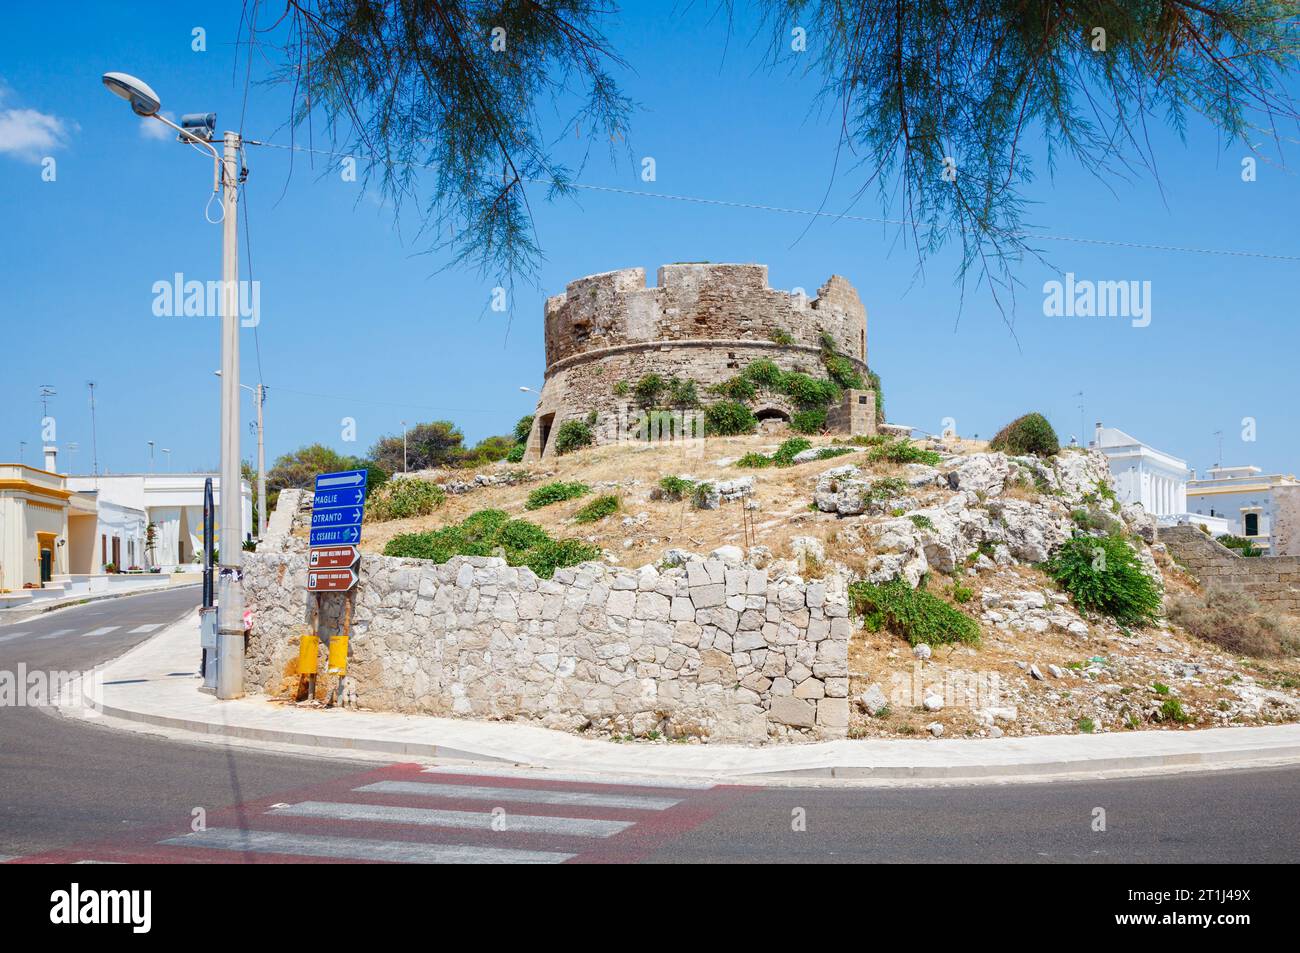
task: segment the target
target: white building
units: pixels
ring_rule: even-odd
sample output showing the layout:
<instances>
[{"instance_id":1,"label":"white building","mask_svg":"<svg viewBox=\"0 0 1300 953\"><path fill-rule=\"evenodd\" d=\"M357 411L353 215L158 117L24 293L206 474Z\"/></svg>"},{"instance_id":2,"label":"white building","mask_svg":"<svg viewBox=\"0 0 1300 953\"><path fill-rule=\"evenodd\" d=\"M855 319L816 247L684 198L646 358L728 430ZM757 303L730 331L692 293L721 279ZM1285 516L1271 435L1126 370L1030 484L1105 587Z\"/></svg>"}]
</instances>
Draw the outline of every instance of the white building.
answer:
<instances>
[{"instance_id":1,"label":"white building","mask_svg":"<svg viewBox=\"0 0 1300 953\"><path fill-rule=\"evenodd\" d=\"M1256 466L1218 467L1208 469L1206 478L1190 480L1187 492L1189 510L1194 514L1194 519L1201 517L1225 521L1227 525L1225 532L1248 539L1267 555L1280 554L1287 547L1279 547L1277 539L1279 504L1284 496L1291 498L1300 491L1300 484L1293 475L1265 474Z\"/></svg>"},{"instance_id":2,"label":"white building","mask_svg":"<svg viewBox=\"0 0 1300 953\"><path fill-rule=\"evenodd\" d=\"M95 476L68 476L67 488L89 495L93 494L98 503L100 524L115 525L120 522L131 525L140 525L136 514L142 514L143 523L138 538L135 563L144 566L157 566L167 570L192 564L199 559L202 551L204 483L210 475L213 480L215 504L220 505L220 480L218 474L115 474ZM242 517L245 540L252 536L252 492L249 484L241 479ZM146 552L145 536L149 524L153 524L155 538L152 551ZM96 531L103 537L108 532L102 528ZM126 559L128 555L124 550L119 558Z\"/></svg>"},{"instance_id":3,"label":"white building","mask_svg":"<svg viewBox=\"0 0 1300 953\"><path fill-rule=\"evenodd\" d=\"M1140 503L1149 514L1171 520L1187 511L1187 487L1191 472L1184 460L1146 444L1122 430L1105 427L1098 421L1091 446L1101 450L1107 457L1118 497L1123 503Z\"/></svg>"}]
</instances>

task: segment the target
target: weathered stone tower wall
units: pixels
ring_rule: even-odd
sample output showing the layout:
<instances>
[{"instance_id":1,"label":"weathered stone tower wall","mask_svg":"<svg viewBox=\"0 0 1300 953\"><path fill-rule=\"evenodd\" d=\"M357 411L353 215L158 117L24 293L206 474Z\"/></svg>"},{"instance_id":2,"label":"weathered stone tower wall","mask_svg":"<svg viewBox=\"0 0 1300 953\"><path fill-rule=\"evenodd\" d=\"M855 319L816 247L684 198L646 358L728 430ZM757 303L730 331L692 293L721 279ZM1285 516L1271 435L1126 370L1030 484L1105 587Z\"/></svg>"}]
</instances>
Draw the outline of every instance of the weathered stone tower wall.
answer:
<instances>
[{"instance_id":1,"label":"weathered stone tower wall","mask_svg":"<svg viewBox=\"0 0 1300 953\"><path fill-rule=\"evenodd\" d=\"M706 400L706 388L735 376L752 361L770 359L783 369L825 376L820 359L822 331L831 335L840 354L851 360L864 377L867 371L866 312L853 286L843 277L831 275L813 298L768 287L765 264L676 264L660 267L656 287L647 287L644 268L625 269L584 277L568 284L565 293L547 299L545 310L546 375L528 447L528 458L550 454L554 434L565 420L586 418L593 410L602 417L637 410L634 398L616 396L615 387L621 381L634 383L647 373L693 380ZM831 419L842 432L874 432L874 395L869 391L853 391L845 395L845 406L832 411ZM789 417L793 409L779 395L754 400L753 409L761 417ZM870 415L849 412L849 404L873 407Z\"/></svg>"}]
</instances>

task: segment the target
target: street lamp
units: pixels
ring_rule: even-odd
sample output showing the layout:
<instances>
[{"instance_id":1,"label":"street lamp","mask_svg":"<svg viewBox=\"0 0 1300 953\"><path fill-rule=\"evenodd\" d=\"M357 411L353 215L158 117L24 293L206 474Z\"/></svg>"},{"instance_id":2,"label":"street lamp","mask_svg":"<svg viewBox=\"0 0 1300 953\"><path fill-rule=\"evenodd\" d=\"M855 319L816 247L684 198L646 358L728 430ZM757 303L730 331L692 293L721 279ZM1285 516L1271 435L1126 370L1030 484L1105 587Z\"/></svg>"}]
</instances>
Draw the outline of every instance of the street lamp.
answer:
<instances>
[{"instance_id":1,"label":"street lamp","mask_svg":"<svg viewBox=\"0 0 1300 953\"><path fill-rule=\"evenodd\" d=\"M166 464L167 472L170 473L171 471L170 458L171 451L172 452L170 448L161 448L161 452L166 455Z\"/></svg>"},{"instance_id":2,"label":"street lamp","mask_svg":"<svg viewBox=\"0 0 1300 953\"><path fill-rule=\"evenodd\" d=\"M259 540L265 537L267 524L266 485L266 475L264 445L263 405L265 401L265 386L260 383L255 387L240 383L240 387L254 394L257 412L256 430L258 445L258 474L257 497L258 501L257 536ZM214 375L221 377L223 372L216 370Z\"/></svg>"},{"instance_id":3,"label":"street lamp","mask_svg":"<svg viewBox=\"0 0 1300 953\"><path fill-rule=\"evenodd\" d=\"M177 131L181 141L205 148L214 158L214 191L222 191L222 276L221 369L223 373L220 420L220 485L222 490L219 511L220 535L218 545L220 556L217 623L218 634L216 695L225 700L243 695L243 597L240 571L243 539L240 484L239 431L239 332L237 234L241 138L237 132L224 132L221 153L205 138L172 122L160 114L161 99L144 81L123 72L108 72L101 79L110 92L128 101L136 115L155 119Z\"/></svg>"},{"instance_id":4,"label":"street lamp","mask_svg":"<svg viewBox=\"0 0 1300 953\"><path fill-rule=\"evenodd\" d=\"M154 468L154 452L155 442L150 439L147 443L149 450L149 472L152 473Z\"/></svg>"}]
</instances>

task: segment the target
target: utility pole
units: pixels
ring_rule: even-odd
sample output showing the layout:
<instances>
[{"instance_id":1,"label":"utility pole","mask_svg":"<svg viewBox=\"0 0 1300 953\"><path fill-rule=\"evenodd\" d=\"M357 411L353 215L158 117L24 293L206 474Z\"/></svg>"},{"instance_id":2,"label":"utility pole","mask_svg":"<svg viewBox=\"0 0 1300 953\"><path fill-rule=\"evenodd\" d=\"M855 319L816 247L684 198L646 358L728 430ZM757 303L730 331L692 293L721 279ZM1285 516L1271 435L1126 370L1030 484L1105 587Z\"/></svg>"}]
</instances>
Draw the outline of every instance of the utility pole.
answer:
<instances>
[{"instance_id":1,"label":"utility pole","mask_svg":"<svg viewBox=\"0 0 1300 953\"><path fill-rule=\"evenodd\" d=\"M258 506L257 535L259 540L265 537L268 517L267 506L263 407L266 390L263 384L259 383L256 388L257 416L258 466L258 477L257 492Z\"/></svg>"},{"instance_id":2,"label":"utility pole","mask_svg":"<svg viewBox=\"0 0 1300 953\"><path fill-rule=\"evenodd\" d=\"M1222 429L1213 433L1217 437L1218 449L1216 467L1222 467L1222 438L1223 434Z\"/></svg>"},{"instance_id":3,"label":"utility pole","mask_svg":"<svg viewBox=\"0 0 1300 953\"><path fill-rule=\"evenodd\" d=\"M239 440L239 358L238 263L237 244L240 135L228 130L223 136L221 172L223 220L223 303L221 325L221 448L219 521L220 531L218 546L220 561L217 601L217 641L218 672L216 694L221 699L237 698L243 694L244 643L243 617L244 605L241 575L243 535L242 530L242 503Z\"/></svg>"},{"instance_id":4,"label":"utility pole","mask_svg":"<svg viewBox=\"0 0 1300 953\"><path fill-rule=\"evenodd\" d=\"M25 451L26 441L19 440L20 452L20 466L24 464Z\"/></svg>"},{"instance_id":5,"label":"utility pole","mask_svg":"<svg viewBox=\"0 0 1300 953\"><path fill-rule=\"evenodd\" d=\"M93 475L96 479L95 488L98 489L97 437L94 392L96 384L94 381L87 381L87 385L89 389L89 402L92 421L92 471Z\"/></svg>"},{"instance_id":6,"label":"utility pole","mask_svg":"<svg viewBox=\"0 0 1300 953\"><path fill-rule=\"evenodd\" d=\"M402 422L403 430L403 472L405 475L408 471L407 458L407 422L403 420Z\"/></svg>"}]
</instances>

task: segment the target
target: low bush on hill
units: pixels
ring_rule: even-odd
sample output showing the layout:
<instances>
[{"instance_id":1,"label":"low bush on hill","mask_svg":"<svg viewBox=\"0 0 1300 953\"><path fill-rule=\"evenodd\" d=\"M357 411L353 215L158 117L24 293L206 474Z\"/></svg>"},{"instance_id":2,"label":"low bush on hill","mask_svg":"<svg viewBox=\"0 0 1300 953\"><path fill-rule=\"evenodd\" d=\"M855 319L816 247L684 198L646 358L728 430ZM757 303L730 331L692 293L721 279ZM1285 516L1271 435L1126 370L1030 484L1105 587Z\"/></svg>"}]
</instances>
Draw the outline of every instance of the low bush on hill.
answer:
<instances>
[{"instance_id":1,"label":"low bush on hill","mask_svg":"<svg viewBox=\"0 0 1300 953\"><path fill-rule=\"evenodd\" d=\"M562 455L592 445L594 441L594 433L592 423L587 421L572 419L562 423L556 433L554 444L556 453Z\"/></svg>"},{"instance_id":2,"label":"low bush on hill","mask_svg":"<svg viewBox=\"0 0 1300 953\"><path fill-rule=\"evenodd\" d=\"M705 409L705 421L708 434L719 436L739 435L753 433L757 426L757 419L746 405L736 400L723 400L708 405Z\"/></svg>"},{"instance_id":3,"label":"low bush on hill","mask_svg":"<svg viewBox=\"0 0 1300 953\"><path fill-rule=\"evenodd\" d=\"M587 523L594 522L614 514L620 509L621 503L618 496L608 494L598 496L575 513L573 518L576 523Z\"/></svg>"},{"instance_id":4,"label":"low bush on hill","mask_svg":"<svg viewBox=\"0 0 1300 953\"><path fill-rule=\"evenodd\" d=\"M498 510L485 510L474 513L462 522L433 531L398 535L390 540L384 551L384 555L425 559L443 563L457 555L483 556L502 555L511 566L529 566L539 577L550 579L556 569L599 558L599 548L574 539L555 540L540 527L523 520L511 520L507 514Z\"/></svg>"},{"instance_id":5,"label":"low bush on hill","mask_svg":"<svg viewBox=\"0 0 1300 953\"><path fill-rule=\"evenodd\" d=\"M1070 594L1076 605L1085 610L1110 616L1123 626L1144 626L1156 620L1161 608L1161 593L1153 579L1148 575L1130 544L1120 536L1099 537L1078 535L1060 546L1044 566L1049 575Z\"/></svg>"},{"instance_id":6,"label":"low bush on hill","mask_svg":"<svg viewBox=\"0 0 1300 953\"><path fill-rule=\"evenodd\" d=\"M1280 615L1266 611L1249 595L1217 586L1209 586L1202 596L1175 596L1169 602L1167 610L1168 619L1198 638L1236 654L1260 657L1274 657L1300 654L1300 625Z\"/></svg>"},{"instance_id":7,"label":"low bush on hill","mask_svg":"<svg viewBox=\"0 0 1300 953\"><path fill-rule=\"evenodd\" d=\"M365 516L369 521L378 522L428 515L444 505L446 496L441 487L431 481L408 478L389 480L370 495L365 504Z\"/></svg>"},{"instance_id":8,"label":"low bush on hill","mask_svg":"<svg viewBox=\"0 0 1300 953\"><path fill-rule=\"evenodd\" d=\"M989 449L1015 455L1035 455L1045 457L1052 456L1058 453L1060 449L1059 440L1053 428L1043 415L1034 412L1023 415L1007 425L990 441Z\"/></svg>"},{"instance_id":9,"label":"low bush on hill","mask_svg":"<svg viewBox=\"0 0 1300 953\"><path fill-rule=\"evenodd\" d=\"M957 642L979 644L980 630L978 623L946 602L922 589L913 589L903 580L897 579L881 585L861 582L850 585L848 592L854 611L863 616L867 628L872 631L889 630L905 638L913 645L924 643L934 645Z\"/></svg>"},{"instance_id":10,"label":"low bush on hill","mask_svg":"<svg viewBox=\"0 0 1300 953\"><path fill-rule=\"evenodd\" d=\"M556 481L538 487L530 492L525 503L525 509L532 511L555 503L577 498L590 493L590 487L584 483Z\"/></svg>"},{"instance_id":11,"label":"low bush on hill","mask_svg":"<svg viewBox=\"0 0 1300 953\"><path fill-rule=\"evenodd\" d=\"M941 462L941 456L936 452L922 448L905 439L896 439L873 445L868 454L868 459L874 462L888 462L897 464L918 463L936 467Z\"/></svg>"}]
</instances>

